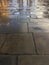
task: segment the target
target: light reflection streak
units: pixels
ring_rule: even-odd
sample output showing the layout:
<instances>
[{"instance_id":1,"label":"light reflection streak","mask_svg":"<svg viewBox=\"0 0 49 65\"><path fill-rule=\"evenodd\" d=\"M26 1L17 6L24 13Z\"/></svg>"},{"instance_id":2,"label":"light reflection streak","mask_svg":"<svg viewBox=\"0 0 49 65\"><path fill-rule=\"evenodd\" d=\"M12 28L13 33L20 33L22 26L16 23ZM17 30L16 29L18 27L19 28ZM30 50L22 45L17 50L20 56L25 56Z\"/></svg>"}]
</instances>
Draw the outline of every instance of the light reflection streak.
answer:
<instances>
[{"instance_id":1,"label":"light reflection streak","mask_svg":"<svg viewBox=\"0 0 49 65\"><path fill-rule=\"evenodd\" d=\"M2 0L0 4L1 4L0 7L0 11L1 15L0 16L3 17L8 17L9 16L8 13L8 9L7 11L9 3L6 1Z\"/></svg>"},{"instance_id":2,"label":"light reflection streak","mask_svg":"<svg viewBox=\"0 0 49 65\"><path fill-rule=\"evenodd\" d=\"M25 0L27 1L23 0L8 0L10 1L6 0L1 0L0 5L0 16L3 17L8 17L12 15L14 16L17 15L18 11L19 12L21 17L21 13L24 17L24 15L28 16L25 14L29 14L27 15L31 16L29 15L34 16L34 13L38 18L42 18L49 15L49 11L47 10L49 10L48 5L49 7L48 3L49 4L46 0L42 1L43 0ZM13 2L10 2L11 1ZM31 13L31 14L30 15L30 13Z\"/></svg>"}]
</instances>

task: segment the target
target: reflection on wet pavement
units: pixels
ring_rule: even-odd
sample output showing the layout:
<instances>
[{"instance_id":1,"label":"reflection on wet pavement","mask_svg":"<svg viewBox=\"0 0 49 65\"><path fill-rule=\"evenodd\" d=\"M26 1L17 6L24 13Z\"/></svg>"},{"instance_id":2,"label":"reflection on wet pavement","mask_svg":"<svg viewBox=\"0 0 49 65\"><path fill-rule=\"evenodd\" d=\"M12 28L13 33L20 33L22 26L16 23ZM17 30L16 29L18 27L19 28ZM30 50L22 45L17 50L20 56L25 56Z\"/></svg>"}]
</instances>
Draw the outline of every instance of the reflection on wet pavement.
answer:
<instances>
[{"instance_id":1,"label":"reflection on wet pavement","mask_svg":"<svg viewBox=\"0 0 49 65\"><path fill-rule=\"evenodd\" d=\"M1 0L0 3L0 18L5 18L3 17L10 18L18 18L16 17L21 18L31 17L34 18L49 18L49 0Z\"/></svg>"},{"instance_id":2,"label":"reflection on wet pavement","mask_svg":"<svg viewBox=\"0 0 49 65\"><path fill-rule=\"evenodd\" d=\"M49 0L45 0L41 1L39 0L37 8L37 15L40 19L40 17L44 18L42 17L49 18Z\"/></svg>"},{"instance_id":3,"label":"reflection on wet pavement","mask_svg":"<svg viewBox=\"0 0 49 65\"><path fill-rule=\"evenodd\" d=\"M30 19L34 19L35 18L35 19L40 19L41 18L44 19L45 18L46 19L46 18L49 19L49 0L2 0L0 1L0 33L10 33L11 32L12 33L12 32L28 32L28 28L27 28L28 23L27 23L28 21L32 21ZM41 30L42 29L35 26L34 28L35 30L39 30L40 29ZM44 27L42 28L43 31L43 28L46 29L48 28L45 26L45 28ZM39 27L41 26L39 25ZM34 22L33 20L32 20ZM28 19L28 20L27 19ZM22 21L23 21L23 22ZM44 26L44 25L43 25Z\"/></svg>"},{"instance_id":4,"label":"reflection on wet pavement","mask_svg":"<svg viewBox=\"0 0 49 65\"><path fill-rule=\"evenodd\" d=\"M28 32L27 29L27 24L25 23L15 23L17 24L13 23L15 24L12 23L11 24L7 24L3 25L0 26L0 33L3 33L1 34L6 33L4 34L9 33L19 33L24 32Z\"/></svg>"}]
</instances>

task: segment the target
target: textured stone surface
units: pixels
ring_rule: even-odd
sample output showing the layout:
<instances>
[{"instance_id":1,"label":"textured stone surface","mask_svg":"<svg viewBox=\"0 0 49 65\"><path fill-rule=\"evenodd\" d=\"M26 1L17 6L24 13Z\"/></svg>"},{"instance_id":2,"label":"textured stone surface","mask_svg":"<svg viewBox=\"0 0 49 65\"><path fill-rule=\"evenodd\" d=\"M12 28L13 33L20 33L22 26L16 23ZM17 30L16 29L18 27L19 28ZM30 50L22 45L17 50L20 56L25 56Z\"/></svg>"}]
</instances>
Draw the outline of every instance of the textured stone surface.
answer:
<instances>
[{"instance_id":1,"label":"textured stone surface","mask_svg":"<svg viewBox=\"0 0 49 65\"><path fill-rule=\"evenodd\" d=\"M19 23L15 21L10 21L10 23L4 24L2 25L1 23L0 29L0 33L9 33L22 32L27 32L27 23L20 23L19 21Z\"/></svg>"},{"instance_id":2,"label":"textured stone surface","mask_svg":"<svg viewBox=\"0 0 49 65\"><path fill-rule=\"evenodd\" d=\"M34 35L36 46L38 54L49 54L49 33L34 33Z\"/></svg>"},{"instance_id":3,"label":"textured stone surface","mask_svg":"<svg viewBox=\"0 0 49 65\"><path fill-rule=\"evenodd\" d=\"M0 65L16 65L17 59L16 61L16 56L12 56L8 55L10 56L6 55L0 55Z\"/></svg>"},{"instance_id":4,"label":"textured stone surface","mask_svg":"<svg viewBox=\"0 0 49 65\"><path fill-rule=\"evenodd\" d=\"M43 22L39 22L41 21L37 22L29 23L29 32L49 32L49 23Z\"/></svg>"},{"instance_id":5,"label":"textured stone surface","mask_svg":"<svg viewBox=\"0 0 49 65\"><path fill-rule=\"evenodd\" d=\"M37 55L33 56L35 55L31 56L26 55L24 56L19 56L19 60L18 65L49 65L49 56L43 56L45 55L41 56L35 56Z\"/></svg>"},{"instance_id":6,"label":"textured stone surface","mask_svg":"<svg viewBox=\"0 0 49 65\"><path fill-rule=\"evenodd\" d=\"M15 54L35 54L34 42L33 41L32 34L30 33L23 33L25 34L21 33L23 34L9 34L5 42L3 47L0 49L0 53L4 53Z\"/></svg>"}]
</instances>

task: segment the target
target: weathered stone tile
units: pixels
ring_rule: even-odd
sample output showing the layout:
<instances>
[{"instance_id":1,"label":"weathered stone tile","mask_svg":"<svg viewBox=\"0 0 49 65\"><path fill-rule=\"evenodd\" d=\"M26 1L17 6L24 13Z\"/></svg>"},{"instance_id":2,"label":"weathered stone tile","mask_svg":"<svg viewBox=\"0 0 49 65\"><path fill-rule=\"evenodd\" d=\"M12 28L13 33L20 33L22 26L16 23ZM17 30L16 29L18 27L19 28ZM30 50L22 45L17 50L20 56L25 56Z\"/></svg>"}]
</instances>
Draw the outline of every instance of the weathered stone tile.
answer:
<instances>
[{"instance_id":1,"label":"weathered stone tile","mask_svg":"<svg viewBox=\"0 0 49 65\"><path fill-rule=\"evenodd\" d=\"M34 33L34 35L36 46L38 54L49 54L49 33L41 33L37 32L39 33Z\"/></svg>"},{"instance_id":2,"label":"weathered stone tile","mask_svg":"<svg viewBox=\"0 0 49 65\"><path fill-rule=\"evenodd\" d=\"M0 49L1 47L4 42L6 38L6 34L0 34Z\"/></svg>"},{"instance_id":3,"label":"weathered stone tile","mask_svg":"<svg viewBox=\"0 0 49 65\"><path fill-rule=\"evenodd\" d=\"M35 54L34 42L33 41L32 34L30 33L24 33L20 34L9 34L8 37L5 42L4 46L1 48L0 53L4 53L15 54Z\"/></svg>"},{"instance_id":4,"label":"weathered stone tile","mask_svg":"<svg viewBox=\"0 0 49 65\"><path fill-rule=\"evenodd\" d=\"M23 56L25 55L21 56L19 56L18 63L18 65L49 65L49 56L46 56L42 55L44 56L40 56L38 55L39 56L34 55L36 56L32 55L34 56L27 55Z\"/></svg>"},{"instance_id":5,"label":"weathered stone tile","mask_svg":"<svg viewBox=\"0 0 49 65\"><path fill-rule=\"evenodd\" d=\"M45 22L46 23L42 22L36 22L38 23L34 22L33 23L29 23L29 32L49 32L49 24Z\"/></svg>"},{"instance_id":6,"label":"weathered stone tile","mask_svg":"<svg viewBox=\"0 0 49 65\"><path fill-rule=\"evenodd\" d=\"M9 28L9 32L12 32L10 33L15 32L28 32L27 27L27 23L22 23L14 22L15 21L11 22L11 24Z\"/></svg>"},{"instance_id":7,"label":"weathered stone tile","mask_svg":"<svg viewBox=\"0 0 49 65\"><path fill-rule=\"evenodd\" d=\"M22 32L28 32L27 27L27 23L22 23L14 21L10 21L10 23L4 24L0 26L0 33L9 33Z\"/></svg>"},{"instance_id":8,"label":"weathered stone tile","mask_svg":"<svg viewBox=\"0 0 49 65\"><path fill-rule=\"evenodd\" d=\"M16 56L12 56L8 55L10 56L6 55L0 55L0 65L16 65L17 60L16 59L17 57Z\"/></svg>"}]
</instances>

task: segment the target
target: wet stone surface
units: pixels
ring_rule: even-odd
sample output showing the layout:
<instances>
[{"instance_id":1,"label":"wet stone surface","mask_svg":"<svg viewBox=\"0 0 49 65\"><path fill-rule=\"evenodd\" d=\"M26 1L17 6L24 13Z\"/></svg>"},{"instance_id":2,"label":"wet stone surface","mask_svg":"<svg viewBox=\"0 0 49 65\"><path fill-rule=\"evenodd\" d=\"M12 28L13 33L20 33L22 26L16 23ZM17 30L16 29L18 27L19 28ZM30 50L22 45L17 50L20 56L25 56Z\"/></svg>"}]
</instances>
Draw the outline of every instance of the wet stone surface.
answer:
<instances>
[{"instance_id":1,"label":"wet stone surface","mask_svg":"<svg viewBox=\"0 0 49 65\"><path fill-rule=\"evenodd\" d=\"M35 0L20 0L22 1L18 0L8 0L4 1L6 0L1 0L0 3L0 54L3 54L2 56L0 55L0 65L49 65L49 0L37 0L39 1ZM6 54L6 56L3 55ZM4 33L6 34L3 34ZM13 56L14 55L16 56Z\"/></svg>"},{"instance_id":2,"label":"wet stone surface","mask_svg":"<svg viewBox=\"0 0 49 65\"><path fill-rule=\"evenodd\" d=\"M34 56L28 55L22 55L18 57L18 62L19 60L18 65L49 65L49 61L47 60L49 60L49 56L47 56L41 55L43 56L39 55L40 56L34 55L36 56L32 55Z\"/></svg>"},{"instance_id":3,"label":"wet stone surface","mask_svg":"<svg viewBox=\"0 0 49 65\"><path fill-rule=\"evenodd\" d=\"M34 32L35 44L36 42L36 47L38 54L49 54L49 33L45 33L41 32L42 33L37 32L35 34Z\"/></svg>"},{"instance_id":4,"label":"wet stone surface","mask_svg":"<svg viewBox=\"0 0 49 65\"><path fill-rule=\"evenodd\" d=\"M35 22L29 23L29 32L49 32L49 22L47 23L48 22L43 22L37 21L39 22Z\"/></svg>"},{"instance_id":5,"label":"wet stone surface","mask_svg":"<svg viewBox=\"0 0 49 65\"><path fill-rule=\"evenodd\" d=\"M33 40L32 35L31 33L25 33L19 34L15 33L17 34L9 34L7 37L5 43L4 41L4 46L0 49L0 53L6 54L4 53L13 54L35 54L35 49Z\"/></svg>"},{"instance_id":6,"label":"wet stone surface","mask_svg":"<svg viewBox=\"0 0 49 65\"><path fill-rule=\"evenodd\" d=\"M22 23L14 21L10 21L10 23L5 24L1 24L0 27L0 33L10 33L23 32L28 32L27 27L27 23Z\"/></svg>"}]
</instances>

